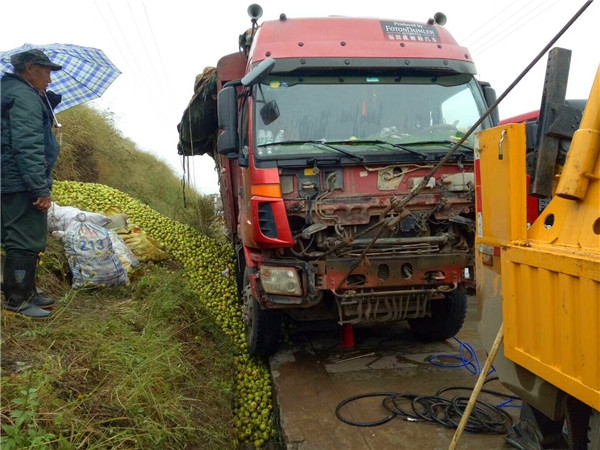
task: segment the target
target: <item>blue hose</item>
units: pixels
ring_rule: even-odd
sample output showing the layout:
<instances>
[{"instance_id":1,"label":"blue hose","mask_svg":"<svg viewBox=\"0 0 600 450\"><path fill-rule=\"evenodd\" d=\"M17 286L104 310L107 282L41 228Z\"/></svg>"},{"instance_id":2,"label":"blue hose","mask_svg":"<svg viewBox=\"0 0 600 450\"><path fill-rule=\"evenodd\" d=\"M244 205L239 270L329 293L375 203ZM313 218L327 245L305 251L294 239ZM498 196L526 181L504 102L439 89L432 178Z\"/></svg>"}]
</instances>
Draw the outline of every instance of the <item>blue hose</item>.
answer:
<instances>
[{"instance_id":1,"label":"blue hose","mask_svg":"<svg viewBox=\"0 0 600 450\"><path fill-rule=\"evenodd\" d=\"M473 375L480 375L482 368L482 366L474 348L469 344L455 337L454 338L459 344L459 355L445 354L435 354L429 357L428 360L434 366L446 368L458 368L463 367ZM505 408L514 407L518 408L522 405L510 403L520 399L516 396L512 396L496 406ZM458 363L443 363L439 361L441 359L455 361ZM487 376L491 375L495 372L495 368L492 366Z\"/></svg>"},{"instance_id":2,"label":"blue hose","mask_svg":"<svg viewBox=\"0 0 600 450\"><path fill-rule=\"evenodd\" d=\"M457 368L464 367L472 374L477 375L481 374L482 366L474 349L471 345L455 337L454 338L459 344L459 356L448 354L436 354L429 357L428 361L435 366L447 368ZM457 363L453 364L443 363L438 360L443 359L457 361ZM487 376L489 376L496 370L493 366Z\"/></svg>"}]
</instances>

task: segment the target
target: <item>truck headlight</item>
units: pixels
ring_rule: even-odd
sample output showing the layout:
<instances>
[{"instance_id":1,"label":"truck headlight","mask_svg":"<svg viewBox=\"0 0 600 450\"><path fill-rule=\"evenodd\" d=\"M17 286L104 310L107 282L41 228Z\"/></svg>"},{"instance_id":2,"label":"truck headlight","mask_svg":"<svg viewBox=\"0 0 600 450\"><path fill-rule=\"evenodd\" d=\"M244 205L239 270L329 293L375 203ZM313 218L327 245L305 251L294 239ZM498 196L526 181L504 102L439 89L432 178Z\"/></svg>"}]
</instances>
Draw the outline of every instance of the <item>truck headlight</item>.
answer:
<instances>
[{"instance_id":1,"label":"truck headlight","mask_svg":"<svg viewBox=\"0 0 600 450\"><path fill-rule=\"evenodd\" d=\"M272 294L284 295L301 296L302 294L302 290L299 277L296 268L290 268L266 266L262 266L260 270L260 279L265 292Z\"/></svg>"}]
</instances>

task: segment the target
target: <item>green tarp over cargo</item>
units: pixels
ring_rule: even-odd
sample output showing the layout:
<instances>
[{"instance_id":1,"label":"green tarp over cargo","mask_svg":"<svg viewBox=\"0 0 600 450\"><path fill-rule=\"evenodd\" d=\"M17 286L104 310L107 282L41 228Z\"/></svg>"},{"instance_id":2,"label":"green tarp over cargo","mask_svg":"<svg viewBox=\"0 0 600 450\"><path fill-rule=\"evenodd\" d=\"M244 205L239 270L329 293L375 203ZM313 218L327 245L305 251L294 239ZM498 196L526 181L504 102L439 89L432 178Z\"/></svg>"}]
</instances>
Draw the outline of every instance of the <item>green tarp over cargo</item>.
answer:
<instances>
[{"instance_id":1,"label":"green tarp over cargo","mask_svg":"<svg viewBox=\"0 0 600 450\"><path fill-rule=\"evenodd\" d=\"M177 147L179 155L190 156L208 154L212 157L216 146L216 140L218 128L217 107L217 80L216 67L207 67L196 78L194 85L194 93L177 127L179 134L179 141Z\"/></svg>"}]
</instances>

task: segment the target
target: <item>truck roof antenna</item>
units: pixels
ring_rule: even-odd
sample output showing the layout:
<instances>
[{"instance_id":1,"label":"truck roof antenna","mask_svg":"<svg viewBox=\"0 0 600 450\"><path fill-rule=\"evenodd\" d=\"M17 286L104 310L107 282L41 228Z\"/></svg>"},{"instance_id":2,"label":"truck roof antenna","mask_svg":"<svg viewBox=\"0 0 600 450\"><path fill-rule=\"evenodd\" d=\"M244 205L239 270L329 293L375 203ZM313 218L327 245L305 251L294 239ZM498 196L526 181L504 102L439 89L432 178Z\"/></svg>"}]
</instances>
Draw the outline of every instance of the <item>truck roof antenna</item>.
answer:
<instances>
[{"instance_id":1,"label":"truck roof antenna","mask_svg":"<svg viewBox=\"0 0 600 450\"><path fill-rule=\"evenodd\" d=\"M263 12L263 10L261 6L257 4L252 4L248 7L247 12L251 19L252 25L251 32L251 36L253 37L258 27L257 22L258 19L262 16Z\"/></svg>"},{"instance_id":2,"label":"truck roof antenna","mask_svg":"<svg viewBox=\"0 0 600 450\"><path fill-rule=\"evenodd\" d=\"M247 30L239 36L239 46L242 51L247 54L250 48L255 33L258 27L257 20L263 15L263 10L261 6L257 4L250 4L247 9L247 14L250 16L252 24L251 28Z\"/></svg>"},{"instance_id":3,"label":"truck roof antenna","mask_svg":"<svg viewBox=\"0 0 600 450\"><path fill-rule=\"evenodd\" d=\"M254 4L249 5L248 9L247 7L247 12L250 17L254 27L255 24L256 25L257 20L261 17L263 13L263 8L259 5L254 3Z\"/></svg>"},{"instance_id":4,"label":"truck roof antenna","mask_svg":"<svg viewBox=\"0 0 600 450\"><path fill-rule=\"evenodd\" d=\"M441 26L445 25L447 21L447 18L445 14L441 12L436 12L433 18L428 19L427 24L430 25L437 24Z\"/></svg>"}]
</instances>

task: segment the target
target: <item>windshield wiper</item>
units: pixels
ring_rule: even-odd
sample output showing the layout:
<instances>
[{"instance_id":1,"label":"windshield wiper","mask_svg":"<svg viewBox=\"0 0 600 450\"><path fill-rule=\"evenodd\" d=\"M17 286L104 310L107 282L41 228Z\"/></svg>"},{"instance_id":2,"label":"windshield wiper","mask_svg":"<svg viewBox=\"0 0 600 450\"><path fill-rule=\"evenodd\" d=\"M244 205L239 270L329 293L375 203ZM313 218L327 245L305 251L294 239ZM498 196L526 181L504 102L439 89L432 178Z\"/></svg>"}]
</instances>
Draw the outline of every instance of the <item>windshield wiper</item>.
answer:
<instances>
[{"instance_id":1,"label":"windshield wiper","mask_svg":"<svg viewBox=\"0 0 600 450\"><path fill-rule=\"evenodd\" d=\"M349 141L345 141L333 142L337 144L353 145L358 144L362 145L366 145L389 146L395 149L398 149L411 154L418 156L422 159L425 157L422 153L405 147L404 144L396 144L392 143L382 140L353 140Z\"/></svg>"},{"instance_id":2,"label":"windshield wiper","mask_svg":"<svg viewBox=\"0 0 600 450\"><path fill-rule=\"evenodd\" d=\"M346 141L338 141L329 143L324 140L285 140L287 141L276 142L265 144L257 145L257 147L266 147L280 145L284 146L295 145L301 145L308 144L316 146L321 146L335 151L343 154L349 157L356 159L360 161L364 161L364 157L361 156L332 145L333 144L339 145L343 145Z\"/></svg>"},{"instance_id":3,"label":"windshield wiper","mask_svg":"<svg viewBox=\"0 0 600 450\"><path fill-rule=\"evenodd\" d=\"M404 146L410 146L431 145L445 145L454 147L458 143L450 140L432 140L430 141L420 141L405 143L401 144ZM468 150L469 152L473 152L473 148L464 144L462 144L458 147L464 150Z\"/></svg>"}]
</instances>

